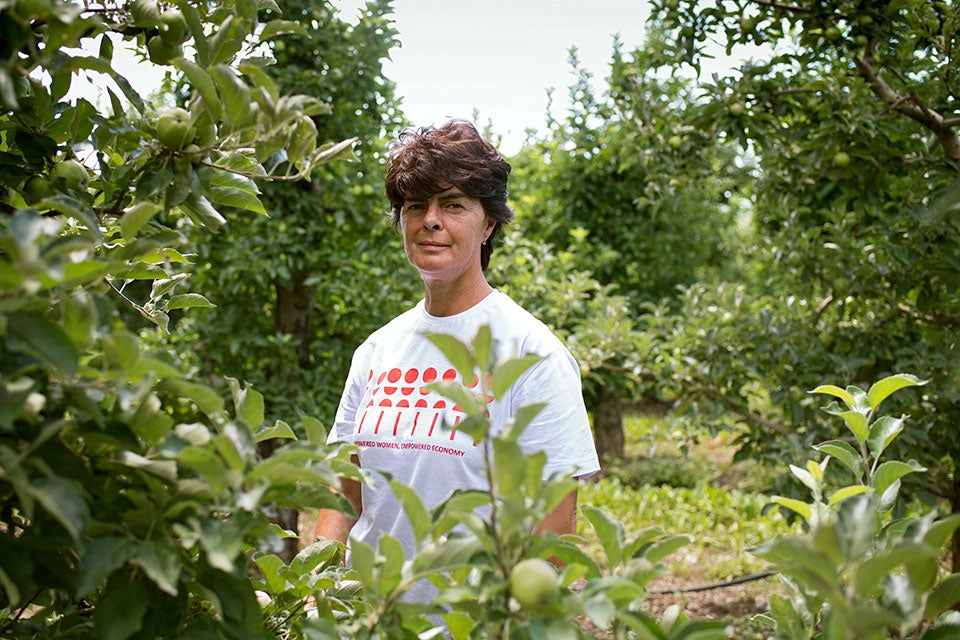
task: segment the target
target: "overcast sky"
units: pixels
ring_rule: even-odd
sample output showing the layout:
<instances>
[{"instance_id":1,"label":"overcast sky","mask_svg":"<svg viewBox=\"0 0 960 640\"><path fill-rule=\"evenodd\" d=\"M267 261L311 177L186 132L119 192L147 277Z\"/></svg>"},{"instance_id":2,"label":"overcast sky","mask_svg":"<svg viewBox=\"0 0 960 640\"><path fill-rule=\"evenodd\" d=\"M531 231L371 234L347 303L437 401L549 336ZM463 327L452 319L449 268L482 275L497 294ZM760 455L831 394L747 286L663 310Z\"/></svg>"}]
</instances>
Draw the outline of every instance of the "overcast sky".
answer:
<instances>
[{"instance_id":1,"label":"overcast sky","mask_svg":"<svg viewBox=\"0 0 960 640\"><path fill-rule=\"evenodd\" d=\"M394 20L402 46L393 50L392 60L385 65L385 74L396 83L403 112L414 125L439 124L451 117L471 119L476 111L479 126L491 123L494 133L503 136L502 151L511 154L522 144L526 127L544 132L548 104L547 89L554 88L554 115L560 115L568 104L567 89L574 79L568 61L568 51L575 46L582 65L593 73L596 86L606 77L615 33L629 46L641 44L648 8L646 0L495 0L475 1L395 0ZM339 0L345 19L352 20L363 3L359 0Z\"/></svg>"}]
</instances>

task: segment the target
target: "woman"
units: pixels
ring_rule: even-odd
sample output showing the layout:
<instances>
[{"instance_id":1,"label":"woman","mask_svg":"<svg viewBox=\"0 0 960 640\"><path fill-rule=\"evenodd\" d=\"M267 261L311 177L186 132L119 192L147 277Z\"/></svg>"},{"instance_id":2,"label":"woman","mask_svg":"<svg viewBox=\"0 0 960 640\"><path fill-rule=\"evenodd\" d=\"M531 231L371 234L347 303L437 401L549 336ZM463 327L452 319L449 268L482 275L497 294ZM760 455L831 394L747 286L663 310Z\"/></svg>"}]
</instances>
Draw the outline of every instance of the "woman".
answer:
<instances>
[{"instance_id":1,"label":"woman","mask_svg":"<svg viewBox=\"0 0 960 640\"><path fill-rule=\"evenodd\" d=\"M545 477L559 471L580 478L598 472L599 466L582 397L578 367L569 352L545 325L488 284L484 275L498 231L514 217L506 199L509 165L469 122L452 121L440 127L404 132L389 153L386 186L393 225L401 229L406 256L424 281L425 299L375 332L356 350L329 441L354 443L359 449L353 461L373 473L371 486L345 479L342 491L360 517L356 520L338 511L321 511L315 535L347 542L348 537L364 541L375 547L382 532L398 538L409 556L414 548L413 533L398 501L380 471L414 489L429 510L458 489L483 489L487 487L482 451L467 434L441 427L454 424L464 415L424 386L437 379L459 380L455 370L437 348L422 335L426 332L445 333L469 344L481 326L489 325L502 357L536 354L542 357L505 395L488 406L493 431L503 425L519 408L542 401L546 406L518 440L525 452L546 451ZM541 524L541 531L576 532L576 490ZM409 594L414 601L430 597L426 592Z\"/></svg>"}]
</instances>

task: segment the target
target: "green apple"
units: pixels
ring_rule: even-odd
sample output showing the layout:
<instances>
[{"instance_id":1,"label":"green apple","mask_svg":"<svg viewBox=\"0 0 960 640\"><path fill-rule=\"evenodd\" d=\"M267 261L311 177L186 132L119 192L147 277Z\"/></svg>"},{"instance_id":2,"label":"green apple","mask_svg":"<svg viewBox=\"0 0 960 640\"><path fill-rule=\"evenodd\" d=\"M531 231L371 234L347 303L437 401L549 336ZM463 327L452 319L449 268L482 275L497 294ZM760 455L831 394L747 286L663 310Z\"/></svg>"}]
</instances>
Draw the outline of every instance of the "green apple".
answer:
<instances>
[{"instance_id":1,"label":"green apple","mask_svg":"<svg viewBox=\"0 0 960 640\"><path fill-rule=\"evenodd\" d=\"M187 23L184 17L180 11L175 9L170 9L160 14L159 36L169 45L174 46L183 44L189 37L189 33Z\"/></svg>"},{"instance_id":2,"label":"green apple","mask_svg":"<svg viewBox=\"0 0 960 640\"><path fill-rule=\"evenodd\" d=\"M673 135L668 139L668 143L671 147L675 149L679 149L683 144L684 140L681 136L677 135Z\"/></svg>"},{"instance_id":3,"label":"green apple","mask_svg":"<svg viewBox=\"0 0 960 640\"><path fill-rule=\"evenodd\" d=\"M156 124L157 139L165 146L174 150L180 150L192 143L196 135L196 130L191 121L190 113L183 108L175 107L166 110L159 115Z\"/></svg>"},{"instance_id":4,"label":"green apple","mask_svg":"<svg viewBox=\"0 0 960 640\"><path fill-rule=\"evenodd\" d=\"M745 114L745 106L741 103L737 102L730 105L729 110L730 114L735 117L739 117Z\"/></svg>"},{"instance_id":5,"label":"green apple","mask_svg":"<svg viewBox=\"0 0 960 640\"><path fill-rule=\"evenodd\" d=\"M23 186L23 196L25 201L29 204L33 204L51 195L52 193L52 188L49 181L43 176L37 175L29 178Z\"/></svg>"},{"instance_id":6,"label":"green apple","mask_svg":"<svg viewBox=\"0 0 960 640\"><path fill-rule=\"evenodd\" d=\"M66 187L72 190L80 190L85 188L89 179L89 175L87 169L82 164L75 160L71 159L66 159L57 163L51 170L50 175L51 181L56 185L61 179Z\"/></svg>"},{"instance_id":7,"label":"green apple","mask_svg":"<svg viewBox=\"0 0 960 640\"><path fill-rule=\"evenodd\" d=\"M150 60L156 64L161 65L168 65L175 59L182 56L183 52L182 47L178 45L172 45L167 42L159 35L154 35L147 41L147 47Z\"/></svg>"},{"instance_id":8,"label":"green apple","mask_svg":"<svg viewBox=\"0 0 960 640\"><path fill-rule=\"evenodd\" d=\"M835 154L833 158L833 163L835 166L843 168L849 166L851 160L850 156L846 152L840 151Z\"/></svg>"},{"instance_id":9,"label":"green apple","mask_svg":"<svg viewBox=\"0 0 960 640\"><path fill-rule=\"evenodd\" d=\"M512 570L508 579L510 594L520 605L524 609L535 613L554 603L559 599L560 591L557 581L557 572L551 564L544 560L537 558L521 560Z\"/></svg>"}]
</instances>

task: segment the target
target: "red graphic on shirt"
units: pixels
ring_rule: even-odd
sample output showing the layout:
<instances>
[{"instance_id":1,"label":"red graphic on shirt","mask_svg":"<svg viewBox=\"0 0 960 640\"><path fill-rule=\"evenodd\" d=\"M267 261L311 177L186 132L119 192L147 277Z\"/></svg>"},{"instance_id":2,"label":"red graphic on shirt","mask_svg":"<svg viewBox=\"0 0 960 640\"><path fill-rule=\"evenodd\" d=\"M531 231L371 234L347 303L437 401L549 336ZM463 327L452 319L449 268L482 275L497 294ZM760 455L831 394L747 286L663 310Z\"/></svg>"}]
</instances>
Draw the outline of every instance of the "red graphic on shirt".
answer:
<instances>
[{"instance_id":1,"label":"red graphic on shirt","mask_svg":"<svg viewBox=\"0 0 960 640\"><path fill-rule=\"evenodd\" d=\"M459 431L455 428L466 414L462 409L428 390L426 386L439 380L456 383L459 377L455 369L449 368L441 372L433 367L427 367L422 372L416 368L401 369L394 367L379 372L369 371L364 395L369 399L361 414L356 433L384 437L395 436L399 438L417 436L429 438L442 438L449 442L455 440ZM453 426L447 435L439 426L443 424L445 416ZM475 375L466 387L476 390L479 384L479 377ZM486 399L488 405L494 401L489 394ZM473 446L477 446L478 442L472 441ZM364 442L356 444L374 444ZM489 407L486 413L490 416Z\"/></svg>"}]
</instances>

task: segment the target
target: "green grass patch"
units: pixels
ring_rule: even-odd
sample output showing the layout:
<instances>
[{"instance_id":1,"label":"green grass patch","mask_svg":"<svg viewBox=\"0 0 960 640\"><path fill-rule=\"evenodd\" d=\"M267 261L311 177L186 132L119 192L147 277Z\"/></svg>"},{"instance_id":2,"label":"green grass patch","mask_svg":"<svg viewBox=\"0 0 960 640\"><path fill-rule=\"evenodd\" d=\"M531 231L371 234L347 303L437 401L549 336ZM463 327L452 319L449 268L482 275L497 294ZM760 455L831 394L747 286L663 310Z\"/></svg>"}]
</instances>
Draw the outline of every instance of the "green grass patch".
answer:
<instances>
[{"instance_id":1,"label":"green grass patch","mask_svg":"<svg viewBox=\"0 0 960 640\"><path fill-rule=\"evenodd\" d=\"M666 417L628 416L625 423L627 459L618 463L605 465L602 479L581 486L579 502L601 508L611 517L621 522L627 532L655 526L667 533L689 535L693 541L668 559L670 574L699 583L728 580L764 570L765 563L749 553L750 549L781 536L799 532L799 524L787 522L778 509L771 508L770 496L760 488L769 487L777 470L768 469L753 461L733 462L732 434L715 434ZM602 552L587 523L581 521L581 531L588 541L587 551L600 561Z\"/></svg>"}]
</instances>

